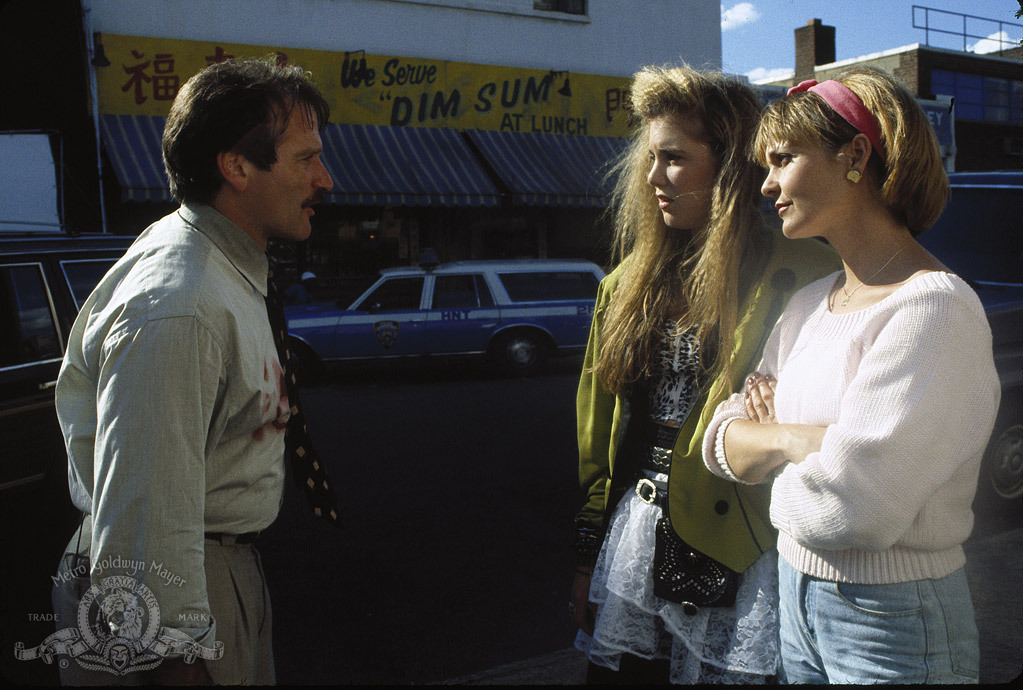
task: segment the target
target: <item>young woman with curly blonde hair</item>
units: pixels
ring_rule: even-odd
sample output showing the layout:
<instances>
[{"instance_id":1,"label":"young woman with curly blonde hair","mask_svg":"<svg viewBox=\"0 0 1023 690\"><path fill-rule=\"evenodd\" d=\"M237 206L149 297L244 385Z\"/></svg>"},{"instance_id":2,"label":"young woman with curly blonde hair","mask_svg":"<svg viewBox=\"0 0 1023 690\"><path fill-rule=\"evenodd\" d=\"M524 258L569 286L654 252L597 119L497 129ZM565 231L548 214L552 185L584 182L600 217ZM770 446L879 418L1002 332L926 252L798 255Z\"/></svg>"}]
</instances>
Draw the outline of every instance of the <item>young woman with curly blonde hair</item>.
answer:
<instances>
[{"instance_id":1,"label":"young woman with curly blonde hair","mask_svg":"<svg viewBox=\"0 0 1023 690\"><path fill-rule=\"evenodd\" d=\"M767 516L768 494L764 488L739 486L711 474L699 460L703 433L714 407L741 384L743 374L758 361L763 342L793 291L839 267L834 253L818 241L790 242L763 227L757 190L763 173L748 152L762 107L750 88L724 75L677 68L646 68L634 76L630 100L640 124L633 145L620 163L616 194L616 267L600 285L577 401L580 481L586 500L576 519L577 564L569 611L581 629L576 643L591 659L590 681L762 682L777 671L775 537Z\"/></svg>"}]
</instances>

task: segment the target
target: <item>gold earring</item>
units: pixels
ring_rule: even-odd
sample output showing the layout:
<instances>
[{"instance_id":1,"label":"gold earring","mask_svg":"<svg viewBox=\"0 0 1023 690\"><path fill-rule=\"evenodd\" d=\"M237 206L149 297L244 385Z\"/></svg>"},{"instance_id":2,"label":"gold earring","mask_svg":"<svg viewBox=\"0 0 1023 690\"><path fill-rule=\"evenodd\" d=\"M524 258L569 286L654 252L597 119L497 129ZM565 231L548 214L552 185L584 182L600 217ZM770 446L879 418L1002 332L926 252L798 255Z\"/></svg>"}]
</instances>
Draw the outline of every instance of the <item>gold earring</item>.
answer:
<instances>
[{"instance_id":1,"label":"gold earring","mask_svg":"<svg viewBox=\"0 0 1023 690\"><path fill-rule=\"evenodd\" d=\"M859 182L861 178L861 172L854 167L849 170L847 174L847 179L855 184Z\"/></svg>"}]
</instances>

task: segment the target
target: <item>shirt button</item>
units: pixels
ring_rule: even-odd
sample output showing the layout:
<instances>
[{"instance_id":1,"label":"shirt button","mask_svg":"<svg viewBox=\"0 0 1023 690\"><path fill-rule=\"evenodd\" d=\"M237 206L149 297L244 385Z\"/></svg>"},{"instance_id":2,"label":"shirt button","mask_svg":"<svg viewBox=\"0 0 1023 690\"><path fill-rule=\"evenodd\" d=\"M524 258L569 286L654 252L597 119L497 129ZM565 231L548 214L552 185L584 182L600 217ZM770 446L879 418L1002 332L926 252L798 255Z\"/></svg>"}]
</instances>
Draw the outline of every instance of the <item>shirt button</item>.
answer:
<instances>
[{"instance_id":1,"label":"shirt button","mask_svg":"<svg viewBox=\"0 0 1023 690\"><path fill-rule=\"evenodd\" d=\"M729 509L729 505L727 501L723 500L719 500L715 505L715 510L717 514L722 515L727 513Z\"/></svg>"}]
</instances>

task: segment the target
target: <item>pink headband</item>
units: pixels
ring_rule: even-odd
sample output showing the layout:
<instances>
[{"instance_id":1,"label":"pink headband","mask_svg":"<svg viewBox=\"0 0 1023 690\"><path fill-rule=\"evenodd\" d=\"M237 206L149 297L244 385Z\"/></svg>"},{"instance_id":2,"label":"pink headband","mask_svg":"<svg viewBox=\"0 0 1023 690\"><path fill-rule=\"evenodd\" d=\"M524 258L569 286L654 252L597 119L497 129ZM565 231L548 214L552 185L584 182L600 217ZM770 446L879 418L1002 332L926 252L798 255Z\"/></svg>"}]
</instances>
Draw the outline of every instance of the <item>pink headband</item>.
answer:
<instances>
[{"instance_id":1,"label":"pink headband","mask_svg":"<svg viewBox=\"0 0 1023 690\"><path fill-rule=\"evenodd\" d=\"M817 94L839 115L860 132L867 136L882 161L886 159L886 152L881 142L878 123L875 117L864 105L855 93L839 82L830 80L820 83L812 79L801 82L787 91L787 95L809 90Z\"/></svg>"}]
</instances>

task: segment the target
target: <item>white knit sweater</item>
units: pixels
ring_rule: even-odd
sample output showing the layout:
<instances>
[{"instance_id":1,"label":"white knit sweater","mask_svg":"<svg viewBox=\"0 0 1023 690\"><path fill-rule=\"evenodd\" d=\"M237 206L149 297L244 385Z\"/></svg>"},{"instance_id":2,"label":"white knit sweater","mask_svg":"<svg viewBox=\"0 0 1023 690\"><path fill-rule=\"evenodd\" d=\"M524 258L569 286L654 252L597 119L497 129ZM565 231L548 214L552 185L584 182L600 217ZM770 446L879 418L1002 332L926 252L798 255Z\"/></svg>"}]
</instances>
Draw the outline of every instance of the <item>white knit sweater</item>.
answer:
<instances>
[{"instance_id":1,"label":"white knit sweater","mask_svg":"<svg viewBox=\"0 0 1023 690\"><path fill-rule=\"evenodd\" d=\"M827 296L837 273L809 285L794 295L767 342L759 372L777 377L775 411L778 422L827 426L821 449L799 464L786 463L774 477L770 512L773 525L779 530L778 552L797 570L827 580L874 584L943 577L966 564L962 544L973 526L972 504L982 455L994 423L1001 389L993 361L990 329L980 301L969 286L956 275L936 271L914 278L879 303L859 311L835 315L828 310ZM704 439L704 461L710 471L736 481L723 452L724 430L730 420L746 416L741 393L720 404Z\"/></svg>"}]
</instances>

